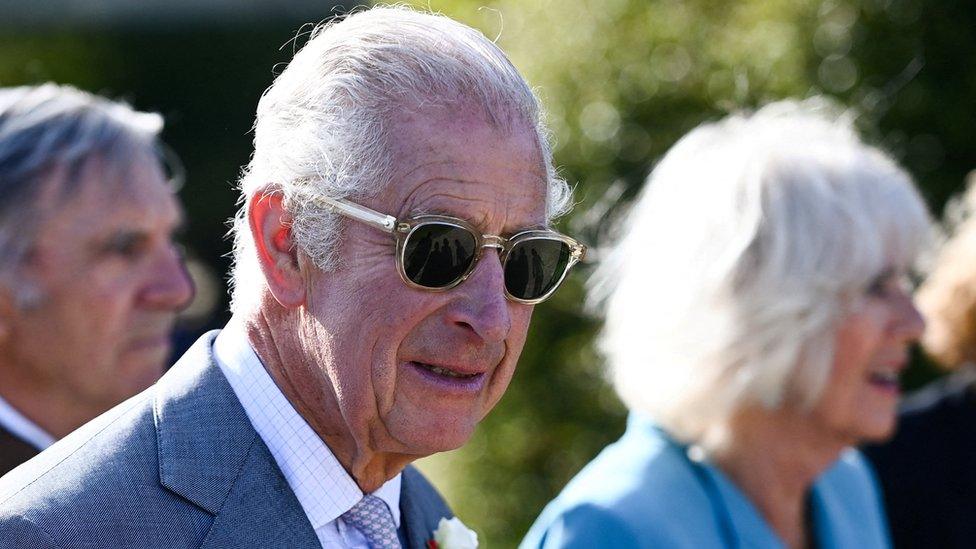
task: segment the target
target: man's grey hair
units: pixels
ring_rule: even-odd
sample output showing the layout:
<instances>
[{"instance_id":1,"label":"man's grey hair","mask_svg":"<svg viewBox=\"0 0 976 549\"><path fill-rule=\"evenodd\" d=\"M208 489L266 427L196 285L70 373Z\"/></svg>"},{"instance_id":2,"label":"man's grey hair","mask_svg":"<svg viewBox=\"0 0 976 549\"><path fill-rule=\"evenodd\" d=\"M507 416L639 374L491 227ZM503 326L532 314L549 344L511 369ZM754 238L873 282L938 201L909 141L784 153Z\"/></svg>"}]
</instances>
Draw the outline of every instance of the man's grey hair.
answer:
<instances>
[{"instance_id":1,"label":"man's grey hair","mask_svg":"<svg viewBox=\"0 0 976 549\"><path fill-rule=\"evenodd\" d=\"M927 210L908 174L883 152L860 141L848 116L818 100L774 102L752 114L734 114L719 122L701 125L679 141L656 167L622 228L626 231L591 281L592 296L606 304L606 324L600 340L617 391L629 408L648 414L679 439L707 446L720 438L732 415L747 406L811 408L819 398L832 368L834 331L846 314L858 307L869 286L886 268L909 269L931 234Z\"/></svg>"},{"instance_id":2,"label":"man's grey hair","mask_svg":"<svg viewBox=\"0 0 976 549\"><path fill-rule=\"evenodd\" d=\"M84 184L81 175L91 161L100 161L122 174L135 162L158 158L158 136L164 122L158 114L136 112L127 104L111 101L73 88L48 83L38 86L0 88L0 258L0 273L8 278L21 263L23 257L33 244L38 227L43 222L41 196L52 194L62 200L72 196ZM99 184L124 185L125 177L99 177Z\"/></svg>"},{"instance_id":3,"label":"man's grey hair","mask_svg":"<svg viewBox=\"0 0 976 549\"><path fill-rule=\"evenodd\" d=\"M570 190L552 167L551 150L538 101L530 88L502 51L480 32L448 18L401 7L379 7L351 14L340 21L316 27L310 39L260 99L255 125L254 154L240 181L242 206L234 221L234 267L232 273L232 311L253 310L265 285L246 218L250 202L257 193L280 192L292 222L292 234L297 247L324 271L336 267L338 217L314 203L317 197L360 198L377 192L391 181L390 125L400 110L433 106L450 106L465 102L481 108L492 123L504 128L523 126L535 128L549 183L547 210L549 220L569 208Z\"/></svg>"}]
</instances>

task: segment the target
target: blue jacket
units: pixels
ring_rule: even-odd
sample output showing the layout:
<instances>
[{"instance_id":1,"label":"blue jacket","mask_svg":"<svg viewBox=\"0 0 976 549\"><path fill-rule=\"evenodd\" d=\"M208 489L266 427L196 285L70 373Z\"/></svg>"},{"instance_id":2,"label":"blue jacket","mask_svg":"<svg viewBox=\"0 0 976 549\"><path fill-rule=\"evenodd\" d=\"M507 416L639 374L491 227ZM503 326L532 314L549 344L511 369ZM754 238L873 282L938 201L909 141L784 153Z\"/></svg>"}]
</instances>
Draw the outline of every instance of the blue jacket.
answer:
<instances>
[{"instance_id":1,"label":"blue jacket","mask_svg":"<svg viewBox=\"0 0 976 549\"><path fill-rule=\"evenodd\" d=\"M649 420L631 415L625 435L587 465L544 510L521 544L522 548L582 548L603 547L699 549L732 547L747 548L776 548L785 546L744 494L719 470L706 462L695 462L687 457L687 448L678 444ZM878 489L871 472L859 453L849 450L815 482L811 492L814 528L819 548L885 548L890 546Z\"/></svg>"},{"instance_id":2,"label":"blue jacket","mask_svg":"<svg viewBox=\"0 0 976 549\"><path fill-rule=\"evenodd\" d=\"M228 548L320 548L317 536L263 441L254 430L236 396L213 359L211 348L216 331L202 337L155 386L104 414L0 479L0 548ZM440 496L414 468L404 469L401 487L401 538L406 548L423 549L441 517L452 516Z\"/></svg>"}]
</instances>

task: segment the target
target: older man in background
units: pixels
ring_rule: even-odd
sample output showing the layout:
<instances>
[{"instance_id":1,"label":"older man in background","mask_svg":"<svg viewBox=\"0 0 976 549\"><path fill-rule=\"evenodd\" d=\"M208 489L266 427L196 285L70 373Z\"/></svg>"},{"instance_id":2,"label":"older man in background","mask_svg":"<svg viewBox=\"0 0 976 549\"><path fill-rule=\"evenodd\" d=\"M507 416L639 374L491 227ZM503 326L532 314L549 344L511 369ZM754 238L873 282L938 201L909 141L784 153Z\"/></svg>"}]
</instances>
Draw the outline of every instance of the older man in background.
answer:
<instances>
[{"instance_id":1,"label":"older man in background","mask_svg":"<svg viewBox=\"0 0 976 549\"><path fill-rule=\"evenodd\" d=\"M546 227L568 203L568 186L555 175L535 96L502 52L481 34L449 19L401 8L376 8L319 29L259 101L254 154L241 182L244 205L235 223L234 317L223 331L204 336L151 391L114 409L0 482L0 540L32 547L425 547L450 509L410 463L418 458L461 446L506 390L523 345L534 304L550 296L585 250L577 242Z\"/></svg>"},{"instance_id":2,"label":"older man in background","mask_svg":"<svg viewBox=\"0 0 976 549\"><path fill-rule=\"evenodd\" d=\"M163 122L158 115L134 112L130 107L66 87L49 85L0 89L0 411L0 476L94 417L154 383L162 373L169 351L169 335L177 312L190 298L193 290L172 237L182 215L171 185L165 180L157 149L157 136Z\"/></svg>"}]
</instances>

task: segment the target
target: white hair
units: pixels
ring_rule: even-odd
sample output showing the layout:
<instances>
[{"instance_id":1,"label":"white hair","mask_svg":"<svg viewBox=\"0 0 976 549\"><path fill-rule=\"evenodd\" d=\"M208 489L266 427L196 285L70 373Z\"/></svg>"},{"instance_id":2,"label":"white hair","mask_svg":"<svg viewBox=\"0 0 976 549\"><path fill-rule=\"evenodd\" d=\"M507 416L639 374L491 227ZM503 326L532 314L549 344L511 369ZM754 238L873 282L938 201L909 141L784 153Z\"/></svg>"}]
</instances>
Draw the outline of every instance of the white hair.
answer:
<instances>
[{"instance_id":1,"label":"white hair","mask_svg":"<svg viewBox=\"0 0 976 549\"><path fill-rule=\"evenodd\" d=\"M402 7L378 7L349 15L337 22L315 28L311 38L260 99L255 126L255 152L241 179L242 206L233 223L234 253L232 311L249 310L256 306L265 282L260 272L246 216L250 202L258 192L280 192L293 222L292 233L298 248L322 270L334 269L338 222L335 215L315 204L314 197L367 196L382 189L391 179L389 126L397 112L407 108L468 102L482 108L489 121L503 127L526 126L535 128L549 183L547 210L550 219L568 209L570 193L567 184L557 176L551 162L551 149L536 96L502 51L480 32L443 16L415 11Z\"/></svg>"},{"instance_id":2,"label":"white hair","mask_svg":"<svg viewBox=\"0 0 976 549\"><path fill-rule=\"evenodd\" d=\"M928 238L930 225L927 211L909 176L889 156L859 140L849 118L817 99L804 102L786 101L768 105L753 114L734 114L719 122L701 125L682 138L651 173L646 186L623 225L625 233L591 280L591 298L606 305L606 324L600 340L617 392L629 408L647 413L682 441L703 443L738 410L751 403L775 409L790 398L808 409L819 397L832 367L834 327L885 268L909 268Z\"/></svg>"},{"instance_id":3,"label":"white hair","mask_svg":"<svg viewBox=\"0 0 976 549\"><path fill-rule=\"evenodd\" d=\"M163 122L159 114L136 112L127 104L108 100L70 87L48 83L40 86L25 86L0 89L0 255L3 259L0 269L8 279L21 263L23 256L33 244L37 229L42 221L40 199L44 190L50 185L57 186L55 195L64 200L76 193L82 185L98 184L124 186L129 178L113 175L125 173L135 162L158 161L160 152L158 138ZM95 159L106 165L100 178L81 178L81 171ZM24 280L16 285L23 290Z\"/></svg>"}]
</instances>

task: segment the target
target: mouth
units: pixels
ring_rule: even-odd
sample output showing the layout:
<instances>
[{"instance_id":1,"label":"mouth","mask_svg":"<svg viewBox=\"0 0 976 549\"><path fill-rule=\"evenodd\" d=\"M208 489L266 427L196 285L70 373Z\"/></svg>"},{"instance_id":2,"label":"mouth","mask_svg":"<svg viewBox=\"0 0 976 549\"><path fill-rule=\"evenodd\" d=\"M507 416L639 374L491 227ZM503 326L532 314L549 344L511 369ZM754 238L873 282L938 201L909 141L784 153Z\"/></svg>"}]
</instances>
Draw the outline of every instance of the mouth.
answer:
<instances>
[{"instance_id":1,"label":"mouth","mask_svg":"<svg viewBox=\"0 0 976 549\"><path fill-rule=\"evenodd\" d=\"M148 336L132 340L131 348L135 350L145 351L152 350L156 350L169 347L171 342L168 334L164 335L158 336Z\"/></svg>"},{"instance_id":2,"label":"mouth","mask_svg":"<svg viewBox=\"0 0 976 549\"><path fill-rule=\"evenodd\" d=\"M173 342L172 335L175 323L175 314L163 314L134 322L129 332L129 348L134 351L145 352L157 352L168 351Z\"/></svg>"},{"instance_id":3,"label":"mouth","mask_svg":"<svg viewBox=\"0 0 976 549\"><path fill-rule=\"evenodd\" d=\"M433 365L420 362L413 362L413 364L435 374L451 378L460 379L471 379L481 375L480 373L476 373L468 374Z\"/></svg>"},{"instance_id":4,"label":"mouth","mask_svg":"<svg viewBox=\"0 0 976 549\"><path fill-rule=\"evenodd\" d=\"M440 388L453 392L468 393L480 391L487 376L486 372L467 372L444 365L438 365L417 361L407 361L407 365L424 379Z\"/></svg>"},{"instance_id":5,"label":"mouth","mask_svg":"<svg viewBox=\"0 0 976 549\"><path fill-rule=\"evenodd\" d=\"M886 392L898 393L900 390L900 371L895 371L885 370L883 371L879 371L871 372L868 377L868 380L871 385Z\"/></svg>"}]
</instances>

